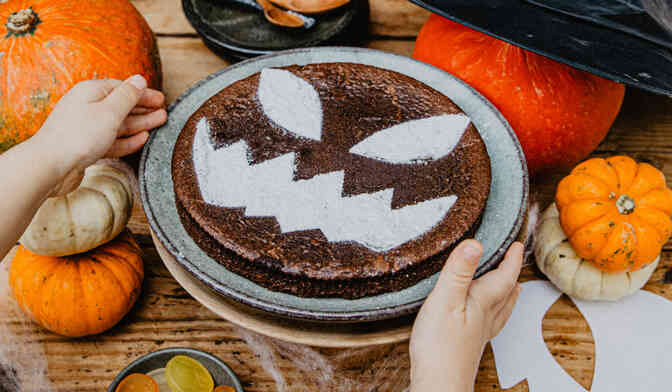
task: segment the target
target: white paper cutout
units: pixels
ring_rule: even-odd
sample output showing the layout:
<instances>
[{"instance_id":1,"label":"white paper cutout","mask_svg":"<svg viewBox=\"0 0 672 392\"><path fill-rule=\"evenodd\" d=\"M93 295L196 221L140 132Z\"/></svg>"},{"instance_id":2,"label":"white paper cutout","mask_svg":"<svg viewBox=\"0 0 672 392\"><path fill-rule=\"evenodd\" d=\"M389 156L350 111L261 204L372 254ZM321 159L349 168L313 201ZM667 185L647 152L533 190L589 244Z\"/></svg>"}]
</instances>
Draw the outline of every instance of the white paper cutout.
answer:
<instances>
[{"instance_id":1,"label":"white paper cutout","mask_svg":"<svg viewBox=\"0 0 672 392\"><path fill-rule=\"evenodd\" d=\"M547 311L562 294L546 281L534 281L521 284L522 288L520 296L511 316L503 330L491 341L500 385L504 389L510 388L527 378L530 392L576 392L585 391L557 362L550 353L543 339L542 330L542 321Z\"/></svg>"},{"instance_id":2,"label":"white paper cutout","mask_svg":"<svg viewBox=\"0 0 672 392\"><path fill-rule=\"evenodd\" d=\"M669 390L668 374L672 369L672 362L669 358L672 348L672 334L668 331L672 321L672 301L652 293L641 290L631 296L616 302L595 302L571 298L590 326L595 342L595 367L591 392L638 391L656 391ZM580 385L560 366L549 352L542 335L542 319L548 310L562 294L551 283L544 281L533 281L522 284L523 289L512 315L504 329L491 341L501 388L510 388L526 378L531 392L585 392L584 388Z\"/></svg>"},{"instance_id":3,"label":"white paper cutout","mask_svg":"<svg viewBox=\"0 0 672 392\"><path fill-rule=\"evenodd\" d=\"M470 123L470 118L463 114L447 114L401 123L373 134L351 148L349 152L390 163L407 164L425 160L435 160L447 155L455 148Z\"/></svg>"},{"instance_id":4,"label":"white paper cutout","mask_svg":"<svg viewBox=\"0 0 672 392\"><path fill-rule=\"evenodd\" d=\"M310 179L294 181L295 153L290 153L253 165L249 164L247 143L243 140L215 151L210 139L210 128L205 117L198 122L193 145L194 167L203 199L207 203L228 208L245 207L245 215L257 217L275 217L283 233L301 230L320 229L329 242L353 241L375 251L387 251L420 236L441 222L457 200L455 195L430 200L396 209L391 208L393 189L347 197L342 196L344 172L338 171L317 175Z\"/></svg>"},{"instance_id":5,"label":"white paper cutout","mask_svg":"<svg viewBox=\"0 0 672 392\"><path fill-rule=\"evenodd\" d=\"M320 98L314 87L301 78L286 70L272 69L263 69L260 74L257 95L266 116L276 124L286 130L299 136L315 140L321 140L322 124L322 111Z\"/></svg>"}]
</instances>

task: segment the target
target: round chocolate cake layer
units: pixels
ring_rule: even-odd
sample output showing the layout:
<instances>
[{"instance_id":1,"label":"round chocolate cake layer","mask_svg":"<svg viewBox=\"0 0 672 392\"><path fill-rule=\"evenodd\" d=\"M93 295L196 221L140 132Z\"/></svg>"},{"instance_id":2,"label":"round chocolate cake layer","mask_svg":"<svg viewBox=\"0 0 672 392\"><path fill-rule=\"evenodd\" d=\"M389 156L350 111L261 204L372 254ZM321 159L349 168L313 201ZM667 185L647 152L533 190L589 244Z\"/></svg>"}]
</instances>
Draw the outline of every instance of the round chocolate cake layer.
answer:
<instances>
[{"instance_id":1,"label":"round chocolate cake layer","mask_svg":"<svg viewBox=\"0 0 672 392\"><path fill-rule=\"evenodd\" d=\"M241 261L297 278L341 281L387 276L420 264L452 246L476 223L484 208L490 190L490 163L484 143L466 115L446 96L415 80L394 72L360 64L332 63L269 69L232 84L208 100L187 122L175 145L172 170L176 196L193 221L218 244L240 256ZM194 236L200 247L207 248L201 236Z\"/></svg>"}]
</instances>

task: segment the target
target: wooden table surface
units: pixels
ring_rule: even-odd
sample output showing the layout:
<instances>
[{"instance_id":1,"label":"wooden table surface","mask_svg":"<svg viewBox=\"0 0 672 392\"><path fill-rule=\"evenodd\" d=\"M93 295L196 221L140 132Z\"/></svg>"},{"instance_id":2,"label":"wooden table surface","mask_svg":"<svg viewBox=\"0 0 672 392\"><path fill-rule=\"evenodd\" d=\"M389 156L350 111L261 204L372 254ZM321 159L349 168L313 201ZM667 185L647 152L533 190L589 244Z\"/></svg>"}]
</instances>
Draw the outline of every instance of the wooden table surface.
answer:
<instances>
[{"instance_id":1,"label":"wooden table surface","mask_svg":"<svg viewBox=\"0 0 672 392\"><path fill-rule=\"evenodd\" d=\"M130 227L145 249L146 278L141 299L131 312L117 327L100 336L76 340L68 339L40 330L34 330L29 338L41 342L48 359L48 373L57 391L103 391L118 371L135 358L158 349L175 346L195 347L214 353L230 364L241 378L247 391L276 391L274 377L261 366L264 353L256 353L246 343L245 339L257 339L216 316L191 298L172 278L161 262L151 242L145 217L140 206L136 206ZM324 381L311 378L309 365L298 366L293 355L278 355L276 364L286 381L284 390L295 391L322 389L333 390L359 390L357 382L368 383L365 390L386 391L402 391L407 386L409 363L407 343L351 351L319 349L310 352L327 359L341 382L340 389ZM200 79L229 65L206 48L183 16L179 0L133 0L134 4L145 17L157 36L164 69L164 89L169 101L174 100L181 92ZM596 156L623 153L652 162L666 173L668 181L672 180L672 99L629 89L621 114L607 138L596 151ZM584 387L590 388L594 363L594 347L591 333L585 321L573 304L563 296L550 310L543 321L544 337L551 352L563 367ZM364 44L369 47L405 55L411 55L415 37L429 13L404 0L371 0L371 39ZM668 242L661 263L646 289L672 299L672 286L664 283L664 273L672 267L672 247ZM492 353L489 346L482 361L477 381L476 391L499 391ZM532 199L545 207L561 174L540 177L531 184ZM526 267L520 280L543 279L534 267ZM523 382L511 390L526 391L528 386ZM354 387L348 387L347 379L352 379ZM285 347L287 353L297 347Z\"/></svg>"}]
</instances>

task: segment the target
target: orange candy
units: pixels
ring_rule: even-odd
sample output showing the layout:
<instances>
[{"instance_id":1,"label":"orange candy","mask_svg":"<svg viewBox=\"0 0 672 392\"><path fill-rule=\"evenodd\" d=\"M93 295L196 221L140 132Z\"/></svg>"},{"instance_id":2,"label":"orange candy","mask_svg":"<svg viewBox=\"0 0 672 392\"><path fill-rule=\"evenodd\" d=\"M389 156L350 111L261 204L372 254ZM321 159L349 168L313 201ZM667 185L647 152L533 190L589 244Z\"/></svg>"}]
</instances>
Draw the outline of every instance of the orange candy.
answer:
<instances>
[{"instance_id":1,"label":"orange candy","mask_svg":"<svg viewBox=\"0 0 672 392\"><path fill-rule=\"evenodd\" d=\"M159 388L155 381L151 377L144 374L133 373L122 380L116 388L115 392L159 392Z\"/></svg>"},{"instance_id":2,"label":"orange candy","mask_svg":"<svg viewBox=\"0 0 672 392\"><path fill-rule=\"evenodd\" d=\"M215 388L213 392L235 392L235 390L234 388L230 386L220 385Z\"/></svg>"}]
</instances>

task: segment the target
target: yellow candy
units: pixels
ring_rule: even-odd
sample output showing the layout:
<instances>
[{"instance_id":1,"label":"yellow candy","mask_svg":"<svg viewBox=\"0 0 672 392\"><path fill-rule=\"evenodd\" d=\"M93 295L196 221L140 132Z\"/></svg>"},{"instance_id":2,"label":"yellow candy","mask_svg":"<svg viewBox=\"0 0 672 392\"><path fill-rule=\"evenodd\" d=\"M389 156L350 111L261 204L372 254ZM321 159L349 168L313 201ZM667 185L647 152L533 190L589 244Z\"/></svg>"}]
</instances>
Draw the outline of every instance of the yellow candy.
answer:
<instances>
[{"instance_id":1,"label":"yellow candy","mask_svg":"<svg viewBox=\"0 0 672 392\"><path fill-rule=\"evenodd\" d=\"M198 361L190 357L182 355L174 356L167 364L165 372L167 382L173 392L212 392L214 387L214 382L212 377L208 370Z\"/></svg>"}]
</instances>

